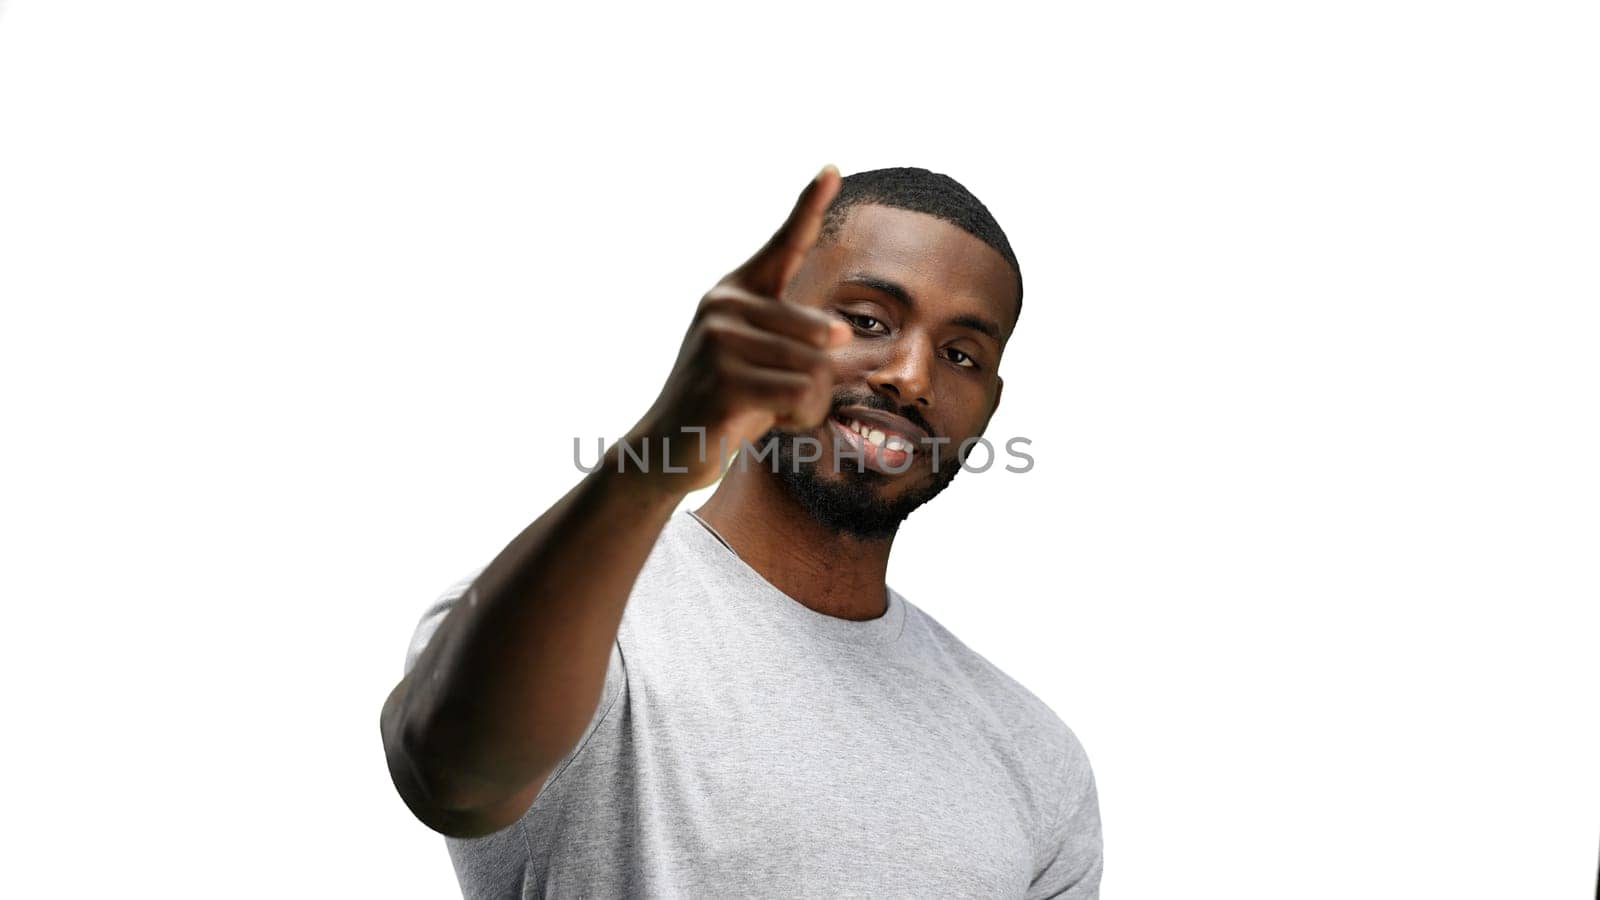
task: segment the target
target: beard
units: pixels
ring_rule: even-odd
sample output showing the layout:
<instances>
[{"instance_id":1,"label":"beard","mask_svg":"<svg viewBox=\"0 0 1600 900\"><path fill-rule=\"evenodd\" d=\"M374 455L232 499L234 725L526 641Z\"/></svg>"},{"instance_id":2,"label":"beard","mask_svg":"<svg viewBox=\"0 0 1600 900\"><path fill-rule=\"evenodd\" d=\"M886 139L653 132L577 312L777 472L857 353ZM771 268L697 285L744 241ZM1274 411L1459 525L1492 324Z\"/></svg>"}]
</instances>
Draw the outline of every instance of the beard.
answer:
<instances>
[{"instance_id":1,"label":"beard","mask_svg":"<svg viewBox=\"0 0 1600 900\"><path fill-rule=\"evenodd\" d=\"M825 451L817 461L800 461L796 449L798 439L805 435L773 428L760 438L762 443L773 442L777 467L776 479L812 517L829 530L860 539L880 539L892 537L909 514L942 492L961 469L960 460L952 460L933 474L930 482L891 499L880 498L876 489L889 483L892 476L850 464L848 457L838 467L837 477L828 478L822 467L833 467L833 454Z\"/></svg>"}]
</instances>

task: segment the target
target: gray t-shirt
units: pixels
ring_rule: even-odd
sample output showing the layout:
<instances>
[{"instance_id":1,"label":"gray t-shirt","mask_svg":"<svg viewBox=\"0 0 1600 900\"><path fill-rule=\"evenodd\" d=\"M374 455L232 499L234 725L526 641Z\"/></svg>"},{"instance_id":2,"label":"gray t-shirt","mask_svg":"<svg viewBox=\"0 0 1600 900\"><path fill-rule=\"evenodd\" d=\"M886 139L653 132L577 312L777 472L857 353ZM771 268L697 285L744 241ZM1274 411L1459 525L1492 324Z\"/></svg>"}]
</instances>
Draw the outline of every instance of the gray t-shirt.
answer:
<instances>
[{"instance_id":1,"label":"gray t-shirt","mask_svg":"<svg viewBox=\"0 0 1600 900\"><path fill-rule=\"evenodd\" d=\"M445 840L466 898L783 897L1097 898L1102 865L1101 830L1095 784L1085 752L1073 733L1043 702L890 588L884 616L857 622L814 612L767 582L686 511L678 511L663 530L629 597L595 716L520 821L487 837ZM454 585L423 615L407 656L406 671L477 572Z\"/></svg>"}]
</instances>

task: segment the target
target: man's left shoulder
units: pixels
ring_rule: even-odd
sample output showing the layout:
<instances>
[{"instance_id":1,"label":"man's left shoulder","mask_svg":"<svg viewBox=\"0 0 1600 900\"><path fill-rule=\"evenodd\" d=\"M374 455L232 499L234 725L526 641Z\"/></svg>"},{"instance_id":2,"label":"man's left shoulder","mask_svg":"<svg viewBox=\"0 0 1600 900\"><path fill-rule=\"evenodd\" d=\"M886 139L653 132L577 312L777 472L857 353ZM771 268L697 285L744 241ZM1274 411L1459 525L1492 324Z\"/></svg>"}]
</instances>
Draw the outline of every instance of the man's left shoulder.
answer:
<instances>
[{"instance_id":1,"label":"man's left shoulder","mask_svg":"<svg viewBox=\"0 0 1600 900\"><path fill-rule=\"evenodd\" d=\"M946 665L951 666L992 709L1006 721L1019 744L1030 745L1037 755L1069 765L1083 757L1084 750L1075 733L1058 713L1032 690L973 648L925 611L907 601L907 615L913 619Z\"/></svg>"}]
</instances>

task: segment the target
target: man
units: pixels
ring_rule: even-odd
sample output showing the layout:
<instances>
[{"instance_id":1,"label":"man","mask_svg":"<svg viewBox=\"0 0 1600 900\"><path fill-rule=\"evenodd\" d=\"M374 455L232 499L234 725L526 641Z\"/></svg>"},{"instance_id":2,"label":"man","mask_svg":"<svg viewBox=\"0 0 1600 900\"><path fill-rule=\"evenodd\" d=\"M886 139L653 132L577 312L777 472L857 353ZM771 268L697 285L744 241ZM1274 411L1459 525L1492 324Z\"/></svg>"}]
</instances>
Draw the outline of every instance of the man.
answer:
<instances>
[{"instance_id":1,"label":"man","mask_svg":"<svg viewBox=\"0 0 1600 900\"><path fill-rule=\"evenodd\" d=\"M659 399L591 472L483 568L448 591L420 622L403 677L384 705L380 724L392 779L418 819L444 835L466 897L1097 897L1102 863L1097 793L1087 758L1075 736L1046 705L885 584L886 567L898 523L948 485L1001 401L999 361L1021 309L1021 273L1006 238L985 207L953 179L918 168L880 169L845 178L829 165L812 180L775 236L702 298ZM699 511L676 511L685 494L723 478Z\"/></svg>"}]
</instances>

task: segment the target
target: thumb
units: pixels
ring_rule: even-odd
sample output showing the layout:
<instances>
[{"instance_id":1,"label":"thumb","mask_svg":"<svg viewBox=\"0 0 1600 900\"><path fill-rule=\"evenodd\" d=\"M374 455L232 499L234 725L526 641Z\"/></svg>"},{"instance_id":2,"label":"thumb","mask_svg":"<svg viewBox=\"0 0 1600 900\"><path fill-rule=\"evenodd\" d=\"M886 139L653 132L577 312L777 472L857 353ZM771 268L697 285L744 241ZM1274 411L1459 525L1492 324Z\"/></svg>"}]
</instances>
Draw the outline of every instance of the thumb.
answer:
<instances>
[{"instance_id":1,"label":"thumb","mask_svg":"<svg viewBox=\"0 0 1600 900\"><path fill-rule=\"evenodd\" d=\"M824 214L839 190L841 177L837 168L830 163L822 168L801 193L789 215L772 236L751 258L736 271L747 288L767 296L778 297L801 266L805 257L820 235Z\"/></svg>"}]
</instances>

